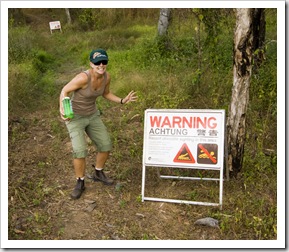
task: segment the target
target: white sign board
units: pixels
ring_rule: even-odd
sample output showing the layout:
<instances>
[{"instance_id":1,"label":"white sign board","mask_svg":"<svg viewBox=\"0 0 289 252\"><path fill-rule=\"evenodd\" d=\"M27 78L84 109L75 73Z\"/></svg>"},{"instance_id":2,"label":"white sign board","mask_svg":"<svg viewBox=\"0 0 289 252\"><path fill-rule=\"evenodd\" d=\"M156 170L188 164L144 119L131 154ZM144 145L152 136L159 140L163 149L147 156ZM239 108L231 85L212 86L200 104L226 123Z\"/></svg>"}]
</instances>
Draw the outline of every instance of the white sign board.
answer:
<instances>
[{"instance_id":1,"label":"white sign board","mask_svg":"<svg viewBox=\"0 0 289 252\"><path fill-rule=\"evenodd\" d=\"M144 130L143 161L142 190L142 201L146 200L193 204L206 205L217 205L222 206L223 176L224 150L225 128L225 110L199 110L181 109L165 110L149 109L145 111ZM188 201L182 200L164 199L149 197L145 197L145 182L146 166L157 167L187 168L192 169L206 169L219 171L220 179L212 178L179 177L171 176L159 176L162 178L167 178L209 180L216 180L220 181L219 203L201 202Z\"/></svg>"},{"instance_id":2,"label":"white sign board","mask_svg":"<svg viewBox=\"0 0 289 252\"><path fill-rule=\"evenodd\" d=\"M224 138L225 110L146 110L145 115L144 138L144 152L143 159L145 166L161 166L195 168L212 169L220 169L223 164L224 150Z\"/></svg>"},{"instance_id":3,"label":"white sign board","mask_svg":"<svg viewBox=\"0 0 289 252\"><path fill-rule=\"evenodd\" d=\"M56 30L59 29L62 33L60 21L51 21L53 22L49 22L50 30L52 34L52 30Z\"/></svg>"}]
</instances>

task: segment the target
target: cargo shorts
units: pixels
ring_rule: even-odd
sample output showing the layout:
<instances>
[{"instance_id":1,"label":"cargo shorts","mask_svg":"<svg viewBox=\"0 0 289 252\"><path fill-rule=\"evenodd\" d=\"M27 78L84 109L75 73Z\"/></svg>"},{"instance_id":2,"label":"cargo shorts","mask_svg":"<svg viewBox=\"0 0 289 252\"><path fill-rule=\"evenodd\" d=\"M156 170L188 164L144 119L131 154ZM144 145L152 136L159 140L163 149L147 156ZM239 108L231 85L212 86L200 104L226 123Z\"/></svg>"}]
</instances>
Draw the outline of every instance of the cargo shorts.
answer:
<instances>
[{"instance_id":1,"label":"cargo shorts","mask_svg":"<svg viewBox=\"0 0 289 252\"><path fill-rule=\"evenodd\" d=\"M86 133L96 147L98 152L106 152L111 151L112 147L111 139L110 138L106 127L102 121L100 115L99 110L93 114L86 116L75 114L73 119L65 122L71 139L73 152L73 158L85 158L88 154L86 136L85 138Z\"/></svg>"}]
</instances>

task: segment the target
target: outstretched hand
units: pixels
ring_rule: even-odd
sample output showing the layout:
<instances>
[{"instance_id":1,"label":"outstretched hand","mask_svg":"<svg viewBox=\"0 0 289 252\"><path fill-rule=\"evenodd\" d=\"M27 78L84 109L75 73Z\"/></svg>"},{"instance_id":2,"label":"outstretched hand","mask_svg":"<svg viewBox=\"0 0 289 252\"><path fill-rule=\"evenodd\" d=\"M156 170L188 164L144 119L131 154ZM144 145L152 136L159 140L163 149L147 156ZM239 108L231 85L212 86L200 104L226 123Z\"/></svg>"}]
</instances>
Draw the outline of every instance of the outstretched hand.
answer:
<instances>
[{"instance_id":1,"label":"outstretched hand","mask_svg":"<svg viewBox=\"0 0 289 252\"><path fill-rule=\"evenodd\" d=\"M136 92L135 91L131 91L125 98L124 97L122 101L125 105L125 103L132 102L137 100Z\"/></svg>"}]
</instances>

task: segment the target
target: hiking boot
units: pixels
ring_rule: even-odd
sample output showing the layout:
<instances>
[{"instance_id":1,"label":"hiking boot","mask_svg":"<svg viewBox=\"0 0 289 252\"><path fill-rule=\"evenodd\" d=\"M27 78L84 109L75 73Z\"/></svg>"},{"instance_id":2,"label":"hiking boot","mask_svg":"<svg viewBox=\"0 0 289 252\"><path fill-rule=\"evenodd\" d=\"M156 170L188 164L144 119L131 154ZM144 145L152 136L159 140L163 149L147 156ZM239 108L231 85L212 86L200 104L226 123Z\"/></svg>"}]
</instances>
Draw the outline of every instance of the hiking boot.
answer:
<instances>
[{"instance_id":1,"label":"hiking boot","mask_svg":"<svg viewBox=\"0 0 289 252\"><path fill-rule=\"evenodd\" d=\"M104 183L106 185L112 185L114 181L106 176L104 172L102 171L104 170L96 170L95 168L95 173L93 177L93 179L95 182L99 182L99 181Z\"/></svg>"},{"instance_id":2,"label":"hiking boot","mask_svg":"<svg viewBox=\"0 0 289 252\"><path fill-rule=\"evenodd\" d=\"M84 180L82 180L79 178L78 177L76 185L74 189L71 194L71 198L73 199L77 199L80 198L80 197L82 193L85 189L84 182Z\"/></svg>"}]
</instances>

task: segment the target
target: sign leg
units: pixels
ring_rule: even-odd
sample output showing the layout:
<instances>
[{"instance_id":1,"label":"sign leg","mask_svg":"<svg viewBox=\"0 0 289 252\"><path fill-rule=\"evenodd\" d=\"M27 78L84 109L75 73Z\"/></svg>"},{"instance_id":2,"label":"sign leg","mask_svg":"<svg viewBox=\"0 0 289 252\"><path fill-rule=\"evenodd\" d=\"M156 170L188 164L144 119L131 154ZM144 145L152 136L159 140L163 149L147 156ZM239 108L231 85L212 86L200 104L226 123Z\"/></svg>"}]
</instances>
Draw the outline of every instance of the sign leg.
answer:
<instances>
[{"instance_id":1,"label":"sign leg","mask_svg":"<svg viewBox=\"0 0 289 252\"><path fill-rule=\"evenodd\" d=\"M146 169L145 165L143 165L142 176L142 187L141 191L142 197L142 202L144 202L144 198L145 184L145 169Z\"/></svg>"}]
</instances>

